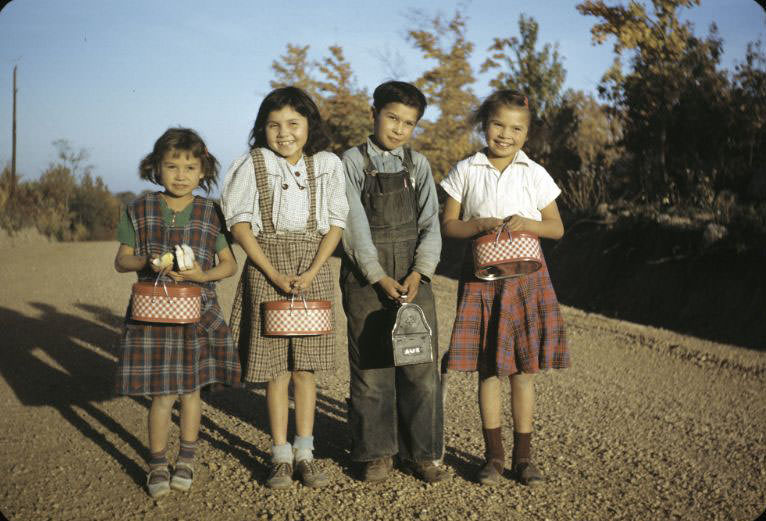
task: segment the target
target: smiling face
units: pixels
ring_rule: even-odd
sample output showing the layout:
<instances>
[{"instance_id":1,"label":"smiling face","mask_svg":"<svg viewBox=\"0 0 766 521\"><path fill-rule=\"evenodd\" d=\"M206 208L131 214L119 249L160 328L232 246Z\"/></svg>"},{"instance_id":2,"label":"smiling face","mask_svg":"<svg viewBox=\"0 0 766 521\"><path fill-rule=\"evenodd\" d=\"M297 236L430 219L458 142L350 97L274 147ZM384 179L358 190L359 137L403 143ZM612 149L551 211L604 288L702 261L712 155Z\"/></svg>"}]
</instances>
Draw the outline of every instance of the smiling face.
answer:
<instances>
[{"instance_id":1,"label":"smiling face","mask_svg":"<svg viewBox=\"0 0 766 521\"><path fill-rule=\"evenodd\" d=\"M410 139L418 121L419 112L417 108L403 104L399 102L393 102L387 104L378 111L373 110L374 124L374 134L377 144L386 150L392 150L407 143Z\"/></svg>"},{"instance_id":2,"label":"smiling face","mask_svg":"<svg viewBox=\"0 0 766 521\"><path fill-rule=\"evenodd\" d=\"M501 171L512 162L516 154L526 142L529 125L529 112L523 108L511 107L502 104L487 120L485 126L485 137L488 149L488 159Z\"/></svg>"},{"instance_id":3,"label":"smiling face","mask_svg":"<svg viewBox=\"0 0 766 521\"><path fill-rule=\"evenodd\" d=\"M296 164L303 154L303 148L306 144L308 139L309 127L307 118L288 105L281 109L270 112L265 125L265 133L267 145L272 151L288 160L292 164Z\"/></svg>"},{"instance_id":4,"label":"smiling face","mask_svg":"<svg viewBox=\"0 0 766 521\"><path fill-rule=\"evenodd\" d=\"M200 158L196 157L189 151L172 148L165 153L160 166L161 174L161 182L165 190L167 195L177 199L185 200L191 197L193 190L197 188L204 175Z\"/></svg>"}]
</instances>

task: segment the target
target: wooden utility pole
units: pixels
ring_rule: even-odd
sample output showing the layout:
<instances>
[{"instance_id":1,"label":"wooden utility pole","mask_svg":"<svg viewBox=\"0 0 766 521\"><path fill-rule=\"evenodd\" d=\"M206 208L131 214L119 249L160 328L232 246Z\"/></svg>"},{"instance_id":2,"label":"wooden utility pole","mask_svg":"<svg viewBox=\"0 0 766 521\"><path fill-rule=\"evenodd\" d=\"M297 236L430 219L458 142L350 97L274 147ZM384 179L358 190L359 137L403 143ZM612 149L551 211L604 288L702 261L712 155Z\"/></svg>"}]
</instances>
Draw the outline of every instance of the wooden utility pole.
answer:
<instances>
[{"instance_id":1,"label":"wooden utility pole","mask_svg":"<svg viewBox=\"0 0 766 521\"><path fill-rule=\"evenodd\" d=\"M16 82L17 72L17 66L14 64L13 73L13 104L12 127L12 150L11 173L9 196L13 198L16 185L16 124L17 119L16 110L17 102L16 104L17 92Z\"/></svg>"}]
</instances>

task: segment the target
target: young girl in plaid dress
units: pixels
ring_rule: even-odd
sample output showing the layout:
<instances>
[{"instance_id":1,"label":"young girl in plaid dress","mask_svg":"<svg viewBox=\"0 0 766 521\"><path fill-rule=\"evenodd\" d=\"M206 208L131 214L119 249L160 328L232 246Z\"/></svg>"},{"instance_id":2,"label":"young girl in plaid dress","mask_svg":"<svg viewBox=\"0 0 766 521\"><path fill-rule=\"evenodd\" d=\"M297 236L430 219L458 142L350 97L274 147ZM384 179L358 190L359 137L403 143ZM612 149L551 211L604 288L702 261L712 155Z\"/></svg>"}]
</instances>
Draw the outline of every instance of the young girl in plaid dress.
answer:
<instances>
[{"instance_id":1,"label":"young girl in plaid dress","mask_svg":"<svg viewBox=\"0 0 766 521\"><path fill-rule=\"evenodd\" d=\"M199 323L177 325L131 321L130 306L127 312L121 342L116 384L118 393L129 395L151 395L152 402L149 412L148 433L151 456L147 484L150 495L157 499L173 490L188 491L193 480L193 462L201 418L200 388L213 383L236 384L240 378L240 366L230 332L216 298L215 281L231 276L236 272L236 262L224 233L224 224L218 206L209 199L193 195L193 191L200 186L207 191L215 181L218 170L217 161L207 150L201 138L192 129L175 128L167 130L156 142L153 151L142 160L139 169L141 178L164 187L164 191L145 194L129 204L118 226L119 247L114 265L118 272L137 272L139 281L155 281L158 276L200 286L202 293L202 308ZM152 261L180 244L188 244L192 249L196 259L191 270L181 271L156 266ZM179 395L181 403L179 454L171 476L166 455L172 406Z\"/></svg>"},{"instance_id":2,"label":"young girl in plaid dress","mask_svg":"<svg viewBox=\"0 0 766 521\"><path fill-rule=\"evenodd\" d=\"M510 378L514 441L512 460L512 475L521 483L531 485L542 481L542 475L531 459L534 396L534 375L542 369L559 369L571 366L562 317L545 262L537 272L525 276L492 281L479 280L474 275L473 260L469 249L459 283L457 313L448 353L448 369L462 371L479 371L479 400L486 459L476 478L483 484L498 483L503 471L505 458L501 430L501 376ZM474 115L474 122L481 128L487 144L486 148L455 164L441 184L448 195L442 219L443 234L448 237L467 239L505 225L506 229L531 233L543 238L560 239L564 230L555 200L561 192L544 168L528 158L521 149L526 140L531 117L527 97L515 91L503 90L494 93L485 100Z\"/></svg>"},{"instance_id":3,"label":"young girl in plaid dress","mask_svg":"<svg viewBox=\"0 0 766 521\"><path fill-rule=\"evenodd\" d=\"M248 382L267 382L266 393L272 442L272 466L266 485L272 488L291 488L293 470L305 486L320 487L328 483L326 475L313 459L313 431L316 391L314 371L334 369L335 365L335 335L280 337L263 335L262 306L263 302L283 300L298 293L308 300L335 300L330 270L326 262L340 240L348 210L342 164L335 154L322 151L329 143L317 107L306 93L294 86L273 90L261 103L250 137L251 151L234 161L227 174L222 191L223 208L227 226L248 256L236 293L231 319L231 326L243 365L243 379ZM288 386L292 380L294 387L296 434L292 445L287 441L288 419Z\"/></svg>"}]
</instances>

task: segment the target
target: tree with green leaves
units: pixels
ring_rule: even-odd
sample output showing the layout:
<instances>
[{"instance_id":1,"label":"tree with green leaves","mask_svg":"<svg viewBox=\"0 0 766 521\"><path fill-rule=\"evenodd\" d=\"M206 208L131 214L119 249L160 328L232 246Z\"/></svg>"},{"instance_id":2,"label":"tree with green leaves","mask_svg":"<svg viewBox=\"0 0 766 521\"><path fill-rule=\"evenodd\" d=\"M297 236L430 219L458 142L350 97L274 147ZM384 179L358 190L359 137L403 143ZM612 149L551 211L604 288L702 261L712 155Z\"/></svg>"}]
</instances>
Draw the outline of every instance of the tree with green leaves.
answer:
<instances>
[{"instance_id":1,"label":"tree with green leaves","mask_svg":"<svg viewBox=\"0 0 766 521\"><path fill-rule=\"evenodd\" d=\"M319 71L323 74L323 78L318 82L318 89L321 97L320 108L323 112L327 126L332 138L334 152L340 155L346 150L362 142L370 132L371 126L371 113L369 97L366 91L357 87L350 64L346 59L340 46L335 45L329 48L330 54L318 65Z\"/></svg>"},{"instance_id":2,"label":"tree with green leaves","mask_svg":"<svg viewBox=\"0 0 766 521\"><path fill-rule=\"evenodd\" d=\"M370 130L371 125L369 99L366 91L357 87L350 65L346 59L340 46L334 45L329 48L330 54L321 61L310 60L308 56L309 46L300 46L288 44L286 54L273 62L272 66L277 78L271 81L272 89L292 85L305 90L316 103L327 126L332 142L332 151L339 154L354 145L364 140Z\"/></svg>"},{"instance_id":3,"label":"tree with green leaves","mask_svg":"<svg viewBox=\"0 0 766 521\"><path fill-rule=\"evenodd\" d=\"M545 43L539 51L537 47L539 24L535 19L521 14L518 22L520 37L494 38L493 44L489 47L490 55L481 66L482 72L499 68L497 75L489 83L493 89L515 89L529 96L532 102L530 108L536 121L549 121L561 104L562 88L566 77L566 73L558 49L558 44Z\"/></svg>"},{"instance_id":4,"label":"tree with green leaves","mask_svg":"<svg viewBox=\"0 0 766 521\"><path fill-rule=\"evenodd\" d=\"M429 104L438 110L438 117L432 121L425 118L419 124L420 129L414 139L415 147L428 157L436 182L440 180L457 161L467 156L476 149L477 143L470 121L470 114L478 103L471 87L475 80L472 67L469 61L474 45L466 39L466 19L459 11L448 21L439 15L429 20L421 13L416 13L416 18L425 19L421 26L431 26L425 29L410 29L407 33L408 39L422 54L423 58L437 62L414 82L424 93Z\"/></svg>"},{"instance_id":5,"label":"tree with green leaves","mask_svg":"<svg viewBox=\"0 0 766 521\"><path fill-rule=\"evenodd\" d=\"M711 179L723 168L724 154L719 129L727 127L729 121L724 110L729 95L726 77L718 69L722 46L714 27L706 39L694 37L691 25L680 20L678 10L699 5L699 0L652 0L651 10L638 1L611 6L603 0L586 0L577 6L578 12L600 19L591 29L594 41L599 44L614 36L615 61L602 79L599 90L624 119L624 144L636 172L640 172L638 189L649 198L676 202L689 196L701 184L712 183ZM630 66L625 72L622 61L623 54L631 55Z\"/></svg>"}]
</instances>

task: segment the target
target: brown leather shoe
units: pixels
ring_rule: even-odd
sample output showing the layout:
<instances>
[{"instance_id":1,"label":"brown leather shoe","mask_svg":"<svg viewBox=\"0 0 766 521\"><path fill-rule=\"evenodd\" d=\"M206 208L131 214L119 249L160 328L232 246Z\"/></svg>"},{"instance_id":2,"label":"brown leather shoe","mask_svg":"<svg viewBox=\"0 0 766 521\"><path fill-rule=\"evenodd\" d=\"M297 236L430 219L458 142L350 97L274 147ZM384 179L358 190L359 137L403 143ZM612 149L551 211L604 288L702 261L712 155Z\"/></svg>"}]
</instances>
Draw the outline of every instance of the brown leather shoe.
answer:
<instances>
[{"instance_id":1,"label":"brown leather shoe","mask_svg":"<svg viewBox=\"0 0 766 521\"><path fill-rule=\"evenodd\" d=\"M292 487L293 483L292 478L293 472L293 468L292 464L284 462L280 462L276 463L272 463L269 476L266 482L266 486L273 489L284 489Z\"/></svg>"},{"instance_id":2,"label":"brown leather shoe","mask_svg":"<svg viewBox=\"0 0 766 521\"><path fill-rule=\"evenodd\" d=\"M295 472L304 486L314 488L320 488L329 484L329 478L316 461L317 460L301 460L296 463L295 468Z\"/></svg>"},{"instance_id":3,"label":"brown leather shoe","mask_svg":"<svg viewBox=\"0 0 766 521\"><path fill-rule=\"evenodd\" d=\"M476 478L479 483L483 485L495 485L500 483L502 476L501 471L497 470L499 465L502 469L502 463L497 460L487 460L478 472Z\"/></svg>"},{"instance_id":4,"label":"brown leather shoe","mask_svg":"<svg viewBox=\"0 0 766 521\"><path fill-rule=\"evenodd\" d=\"M362 476L362 480L366 482L380 482L387 479L393 467L392 457L384 457L372 461L366 462L363 469Z\"/></svg>"},{"instance_id":5,"label":"brown leather shoe","mask_svg":"<svg viewBox=\"0 0 766 521\"><path fill-rule=\"evenodd\" d=\"M523 485L532 486L542 484L544 480L543 475L533 462L524 462L524 463L520 463L514 466L512 470L513 477Z\"/></svg>"},{"instance_id":6,"label":"brown leather shoe","mask_svg":"<svg viewBox=\"0 0 766 521\"><path fill-rule=\"evenodd\" d=\"M412 462L409 464L409 468L414 475L427 483L435 483L443 481L449 478L449 474L443 466L437 465L431 460L424 460L426 461Z\"/></svg>"}]
</instances>

